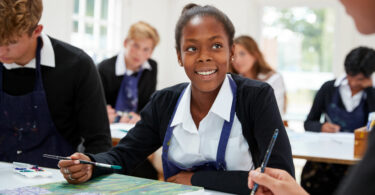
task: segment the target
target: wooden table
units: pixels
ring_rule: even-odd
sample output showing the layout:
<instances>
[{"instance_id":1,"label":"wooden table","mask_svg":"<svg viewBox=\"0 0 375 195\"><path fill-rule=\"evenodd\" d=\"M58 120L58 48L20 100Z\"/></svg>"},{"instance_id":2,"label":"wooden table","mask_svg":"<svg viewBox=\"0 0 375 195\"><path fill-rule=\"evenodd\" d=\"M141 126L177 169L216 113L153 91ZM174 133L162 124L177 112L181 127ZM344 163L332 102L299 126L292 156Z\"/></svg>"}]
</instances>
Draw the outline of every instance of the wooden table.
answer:
<instances>
[{"instance_id":1,"label":"wooden table","mask_svg":"<svg viewBox=\"0 0 375 195\"><path fill-rule=\"evenodd\" d=\"M304 159L312 161L321 162L342 164L346 164L351 165L357 163L360 159L354 157L354 133L320 133L308 132L298 133L291 130L287 130L292 149L293 158L297 158Z\"/></svg>"}]
</instances>

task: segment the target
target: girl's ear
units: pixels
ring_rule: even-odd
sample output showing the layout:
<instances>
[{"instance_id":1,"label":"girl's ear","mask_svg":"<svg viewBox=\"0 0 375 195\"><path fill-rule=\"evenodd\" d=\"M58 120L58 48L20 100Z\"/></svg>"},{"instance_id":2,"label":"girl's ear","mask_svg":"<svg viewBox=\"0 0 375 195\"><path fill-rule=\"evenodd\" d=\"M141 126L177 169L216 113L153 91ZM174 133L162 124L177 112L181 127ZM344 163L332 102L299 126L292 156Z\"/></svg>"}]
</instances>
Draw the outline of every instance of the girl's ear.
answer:
<instances>
[{"instance_id":1,"label":"girl's ear","mask_svg":"<svg viewBox=\"0 0 375 195\"><path fill-rule=\"evenodd\" d=\"M181 54L181 52L176 49L177 56L178 58L178 62L181 67L183 67L182 59Z\"/></svg>"},{"instance_id":2,"label":"girl's ear","mask_svg":"<svg viewBox=\"0 0 375 195\"><path fill-rule=\"evenodd\" d=\"M233 60L234 62L234 57L235 45L233 44L230 50L230 64Z\"/></svg>"}]
</instances>

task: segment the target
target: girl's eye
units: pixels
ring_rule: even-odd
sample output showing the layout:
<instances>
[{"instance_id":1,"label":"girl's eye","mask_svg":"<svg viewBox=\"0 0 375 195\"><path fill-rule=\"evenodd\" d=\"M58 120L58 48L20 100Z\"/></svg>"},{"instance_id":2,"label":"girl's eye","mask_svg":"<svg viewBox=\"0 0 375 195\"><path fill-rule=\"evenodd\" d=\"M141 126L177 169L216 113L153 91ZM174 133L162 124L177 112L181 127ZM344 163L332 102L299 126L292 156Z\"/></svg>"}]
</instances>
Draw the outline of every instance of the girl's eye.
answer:
<instances>
[{"instance_id":1,"label":"girl's eye","mask_svg":"<svg viewBox=\"0 0 375 195\"><path fill-rule=\"evenodd\" d=\"M188 47L186 50L186 51L191 52L197 51L196 50L196 48L194 47Z\"/></svg>"},{"instance_id":2,"label":"girl's eye","mask_svg":"<svg viewBox=\"0 0 375 195\"><path fill-rule=\"evenodd\" d=\"M215 43L213 46L214 49L217 49L222 48L222 45L218 43Z\"/></svg>"}]
</instances>

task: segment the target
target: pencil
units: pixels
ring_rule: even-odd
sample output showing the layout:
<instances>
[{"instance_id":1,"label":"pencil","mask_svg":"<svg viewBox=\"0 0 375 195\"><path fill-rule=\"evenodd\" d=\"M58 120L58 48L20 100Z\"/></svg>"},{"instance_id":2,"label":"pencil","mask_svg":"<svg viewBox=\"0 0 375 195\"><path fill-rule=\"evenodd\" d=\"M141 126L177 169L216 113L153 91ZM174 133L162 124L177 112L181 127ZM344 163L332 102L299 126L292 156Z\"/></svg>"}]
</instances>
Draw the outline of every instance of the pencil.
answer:
<instances>
[{"instance_id":1,"label":"pencil","mask_svg":"<svg viewBox=\"0 0 375 195\"><path fill-rule=\"evenodd\" d=\"M90 164L94 165L98 167L108 168L117 169L122 169L122 167L118 165L113 165L101 163L88 161L83 160L79 160L80 164ZM43 157L52 159L61 160L74 160L68 157L65 157L53 155L47 154L43 154Z\"/></svg>"},{"instance_id":2,"label":"pencil","mask_svg":"<svg viewBox=\"0 0 375 195\"><path fill-rule=\"evenodd\" d=\"M269 144L265 155L263 161L261 165L261 173L264 173L265 169L265 168L267 165L273 148L277 137L278 135L279 130L277 129L276 128ZM257 190L258 186L258 185L259 184L255 183L253 188L251 192L251 195L254 195Z\"/></svg>"}]
</instances>

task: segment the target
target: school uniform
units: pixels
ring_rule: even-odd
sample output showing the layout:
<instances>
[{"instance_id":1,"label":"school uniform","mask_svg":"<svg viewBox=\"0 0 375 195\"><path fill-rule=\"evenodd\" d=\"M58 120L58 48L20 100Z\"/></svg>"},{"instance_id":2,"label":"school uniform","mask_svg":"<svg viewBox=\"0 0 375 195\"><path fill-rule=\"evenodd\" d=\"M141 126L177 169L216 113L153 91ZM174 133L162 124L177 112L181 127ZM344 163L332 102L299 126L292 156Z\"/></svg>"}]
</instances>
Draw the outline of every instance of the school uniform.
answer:
<instances>
[{"instance_id":1,"label":"school uniform","mask_svg":"<svg viewBox=\"0 0 375 195\"><path fill-rule=\"evenodd\" d=\"M331 122L340 126L340 132L354 132L355 129L365 126L367 122L369 113L375 111L375 88L371 87L363 90L353 96L352 95L346 76L343 76L338 79L326 82L317 93L311 110L304 124L306 131L321 132L322 123L320 121L321 116L324 112L333 121ZM308 161L303 169L301 179L301 184L310 194L332 194L336 189L341 180L347 173L349 166L329 163L317 163Z\"/></svg>"},{"instance_id":2,"label":"school uniform","mask_svg":"<svg viewBox=\"0 0 375 195\"><path fill-rule=\"evenodd\" d=\"M260 166L274 131L277 127L280 131L275 146L267 166L285 170L294 176L294 169L289 141L278 110L272 88L267 83L246 79L236 75L229 75L224 81L212 107L206 117L201 120L198 131L192 120L189 107L190 85L186 83L181 84L156 92L141 113L141 121L121 140L119 144L108 152L95 155L88 154L93 161L121 165L125 168L119 173L128 174L141 161L158 148L163 145L163 152L162 156L165 179L183 170L194 171L191 183L197 186L202 186L209 189L240 194L249 194L250 191L247 186L248 171ZM93 171L93 177L107 173L111 171L95 167Z\"/></svg>"},{"instance_id":3,"label":"school uniform","mask_svg":"<svg viewBox=\"0 0 375 195\"><path fill-rule=\"evenodd\" d=\"M38 39L38 47L35 58L24 66L13 64L0 64L0 161L19 161L49 167L57 168L57 161L41 157L43 153L63 156L67 156L77 151L78 145L82 143L85 151L95 153L107 151L111 146L111 141L108 121L105 108L103 91L97 71L90 57L81 50L43 34Z\"/></svg>"},{"instance_id":4,"label":"school uniform","mask_svg":"<svg viewBox=\"0 0 375 195\"><path fill-rule=\"evenodd\" d=\"M98 64L98 68L101 79L104 89L105 94L106 102L114 108L116 107L116 103L118 100L119 92L123 83L124 79L124 75L131 76L140 72L133 72L127 69L124 60L124 51L121 51L119 54L110 58L105 60ZM141 65L142 71L138 83L137 87L138 95L138 104L135 112L139 113L147 103L152 95L155 91L157 82L157 64L154 60L150 59ZM139 76L138 74L134 76Z\"/></svg>"},{"instance_id":5,"label":"school uniform","mask_svg":"<svg viewBox=\"0 0 375 195\"><path fill-rule=\"evenodd\" d=\"M97 65L104 89L107 103L118 111L125 112L134 112L139 113L145 106L156 89L157 79L157 64L155 60L150 59L141 65L139 70L136 72L126 69L124 54L125 50L121 50L119 54L103 61ZM158 179L158 173L151 163L146 159L139 167L132 172L131 175L151 179Z\"/></svg>"}]
</instances>

